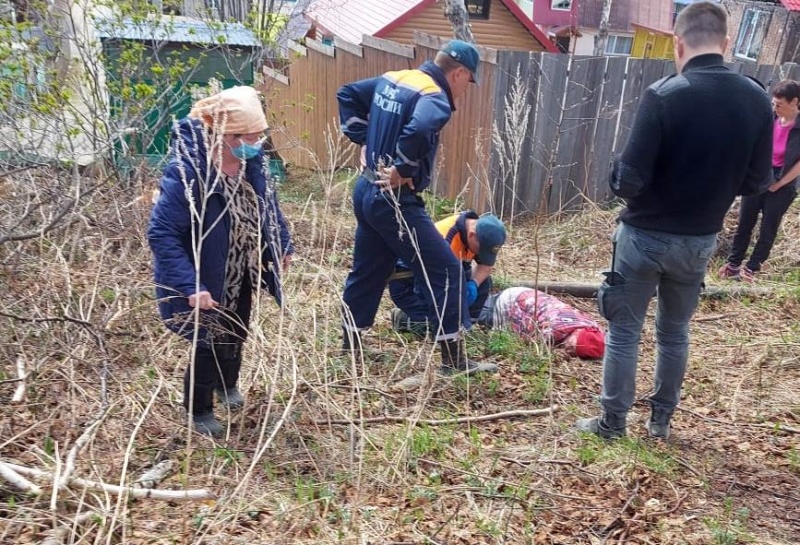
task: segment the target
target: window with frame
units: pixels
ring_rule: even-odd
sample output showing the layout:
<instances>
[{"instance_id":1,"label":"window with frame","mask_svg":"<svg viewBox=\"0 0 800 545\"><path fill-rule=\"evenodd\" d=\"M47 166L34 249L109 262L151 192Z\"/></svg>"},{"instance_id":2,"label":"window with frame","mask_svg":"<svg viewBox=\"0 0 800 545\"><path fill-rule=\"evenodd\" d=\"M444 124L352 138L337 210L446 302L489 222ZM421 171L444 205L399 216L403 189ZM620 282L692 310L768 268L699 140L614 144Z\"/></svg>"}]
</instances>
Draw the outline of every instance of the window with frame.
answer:
<instances>
[{"instance_id":1,"label":"window with frame","mask_svg":"<svg viewBox=\"0 0 800 545\"><path fill-rule=\"evenodd\" d=\"M551 0L551 9L556 10L563 10L567 11L571 9L572 0Z\"/></svg>"},{"instance_id":2,"label":"window with frame","mask_svg":"<svg viewBox=\"0 0 800 545\"><path fill-rule=\"evenodd\" d=\"M771 12L749 7L745 12L740 26L734 49L734 56L751 60L757 60L759 56L764 40L765 41L771 18Z\"/></svg>"},{"instance_id":3,"label":"window with frame","mask_svg":"<svg viewBox=\"0 0 800 545\"><path fill-rule=\"evenodd\" d=\"M609 35L607 39L605 51L606 55L630 55L633 42L633 36Z\"/></svg>"},{"instance_id":4,"label":"window with frame","mask_svg":"<svg viewBox=\"0 0 800 545\"><path fill-rule=\"evenodd\" d=\"M465 6L470 19L489 19L489 11L491 0L465 0Z\"/></svg>"}]
</instances>

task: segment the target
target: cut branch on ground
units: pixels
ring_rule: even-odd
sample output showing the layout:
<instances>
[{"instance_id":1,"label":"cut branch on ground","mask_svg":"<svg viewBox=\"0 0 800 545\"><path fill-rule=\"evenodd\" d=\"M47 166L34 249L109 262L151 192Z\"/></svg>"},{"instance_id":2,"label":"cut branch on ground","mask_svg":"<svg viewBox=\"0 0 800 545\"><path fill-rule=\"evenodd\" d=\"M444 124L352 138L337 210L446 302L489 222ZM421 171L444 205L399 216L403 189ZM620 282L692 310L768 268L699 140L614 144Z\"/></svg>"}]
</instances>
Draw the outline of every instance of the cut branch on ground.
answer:
<instances>
[{"instance_id":1,"label":"cut branch on ground","mask_svg":"<svg viewBox=\"0 0 800 545\"><path fill-rule=\"evenodd\" d=\"M416 425L439 425L473 423L485 422L505 419L522 418L552 415L558 408L557 404L545 409L525 410L515 410L498 413L483 415L464 417L457 417L446 419L418 419L413 417L397 416L370 417L357 420L340 419L322 420L314 420L310 422L316 425L359 425L395 422L408 423Z\"/></svg>"}]
</instances>

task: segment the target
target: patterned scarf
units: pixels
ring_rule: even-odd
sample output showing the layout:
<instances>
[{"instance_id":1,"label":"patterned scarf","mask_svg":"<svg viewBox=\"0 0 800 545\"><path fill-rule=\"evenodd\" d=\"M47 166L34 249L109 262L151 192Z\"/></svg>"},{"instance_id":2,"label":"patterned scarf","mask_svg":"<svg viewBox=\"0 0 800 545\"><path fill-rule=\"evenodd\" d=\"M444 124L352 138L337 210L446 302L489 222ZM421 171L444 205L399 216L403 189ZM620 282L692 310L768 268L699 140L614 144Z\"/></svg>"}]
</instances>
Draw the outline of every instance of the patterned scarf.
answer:
<instances>
[{"instance_id":1,"label":"patterned scarf","mask_svg":"<svg viewBox=\"0 0 800 545\"><path fill-rule=\"evenodd\" d=\"M235 179L223 174L222 183L227 202L231 223L229 234L229 249L227 258L225 282L221 304L226 314L235 312L246 274L250 275L250 285L256 288L259 284L259 210L257 197L253 188L241 175Z\"/></svg>"}]
</instances>

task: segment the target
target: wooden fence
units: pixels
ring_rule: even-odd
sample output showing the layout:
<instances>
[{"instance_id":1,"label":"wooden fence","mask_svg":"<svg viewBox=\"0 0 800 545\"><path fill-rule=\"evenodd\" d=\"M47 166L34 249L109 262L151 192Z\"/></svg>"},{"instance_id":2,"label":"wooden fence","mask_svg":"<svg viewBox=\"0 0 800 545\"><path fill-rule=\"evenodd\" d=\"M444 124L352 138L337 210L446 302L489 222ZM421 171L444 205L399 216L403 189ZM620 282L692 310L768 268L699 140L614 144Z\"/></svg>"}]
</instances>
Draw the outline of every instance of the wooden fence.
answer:
<instances>
[{"instance_id":1,"label":"wooden fence","mask_svg":"<svg viewBox=\"0 0 800 545\"><path fill-rule=\"evenodd\" d=\"M356 164L357 158L352 146L347 145L347 157L330 145L331 135L335 138L339 135L339 121L335 93L342 84L356 80L379 75L387 71L414 68L432 57L445 40L416 33L414 47L365 36L361 47L337 40L334 47L309 42L308 47L295 47L295 59L282 74L266 69L265 89L275 142L282 156L291 163L304 167L327 169ZM482 62L479 69L481 85L475 87L457 103L457 111L442 133L434 190L451 198L460 196L465 185L469 192L463 196L470 205L483 210L489 198L490 188L484 182L488 178L490 133L493 113L495 50L481 48ZM481 184L473 171L479 171Z\"/></svg>"},{"instance_id":2,"label":"wooden fence","mask_svg":"<svg viewBox=\"0 0 800 545\"><path fill-rule=\"evenodd\" d=\"M505 217L526 213L552 213L582 209L586 201L601 202L609 197L607 182L612 155L624 146L643 90L658 79L675 72L672 61L618 57L580 57L557 54L481 49L480 83L457 102L457 110L443 132L433 189L440 195L463 199L467 205L481 212L491 210ZM416 34L414 48L365 36L362 47L337 41L334 47L309 44L309 48L297 48L297 57L282 75L268 69L265 88L276 143L287 161L305 167L327 169L356 164L357 158L351 145L331 145L338 137L338 114L334 95L341 84L393 70L412 68L433 57L443 39ZM776 67L735 62L730 68L757 78L768 86L787 77L800 79L800 67L794 63Z\"/></svg>"}]
</instances>

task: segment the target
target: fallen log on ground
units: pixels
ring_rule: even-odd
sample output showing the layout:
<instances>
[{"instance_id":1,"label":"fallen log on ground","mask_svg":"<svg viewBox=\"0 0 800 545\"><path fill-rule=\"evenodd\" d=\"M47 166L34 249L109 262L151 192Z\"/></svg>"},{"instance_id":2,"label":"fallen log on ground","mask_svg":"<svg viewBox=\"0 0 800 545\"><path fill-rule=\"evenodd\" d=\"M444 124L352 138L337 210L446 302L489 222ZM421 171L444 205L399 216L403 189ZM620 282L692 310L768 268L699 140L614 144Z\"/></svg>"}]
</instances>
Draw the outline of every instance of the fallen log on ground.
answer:
<instances>
[{"instance_id":1,"label":"fallen log on ground","mask_svg":"<svg viewBox=\"0 0 800 545\"><path fill-rule=\"evenodd\" d=\"M510 281L508 285L533 288L552 294L563 294L581 298L596 298L600 284L564 282L546 282ZM728 286L707 286L701 293L701 297L716 299L731 297L751 296L760 297L768 296L775 293L774 289L758 286L752 286L737 284Z\"/></svg>"}]
</instances>

